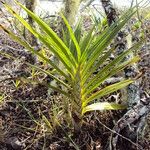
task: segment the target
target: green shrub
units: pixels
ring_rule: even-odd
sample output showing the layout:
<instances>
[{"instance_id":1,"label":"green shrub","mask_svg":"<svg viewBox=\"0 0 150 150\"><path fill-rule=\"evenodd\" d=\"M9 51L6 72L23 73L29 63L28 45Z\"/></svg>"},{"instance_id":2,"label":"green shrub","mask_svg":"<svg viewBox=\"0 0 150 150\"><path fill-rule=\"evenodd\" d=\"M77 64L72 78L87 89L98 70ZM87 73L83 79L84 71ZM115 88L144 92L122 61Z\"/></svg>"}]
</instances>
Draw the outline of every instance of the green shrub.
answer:
<instances>
[{"instance_id":1,"label":"green shrub","mask_svg":"<svg viewBox=\"0 0 150 150\"><path fill-rule=\"evenodd\" d=\"M22 17L15 13L9 5L5 4L4 5L10 13L18 19L26 28L48 48L59 60L62 63L63 67L58 66L51 60L40 53L34 50L27 42L22 40L10 31L1 26L11 37L30 51L41 58L51 66L55 69L56 76L48 70L43 70L37 66L33 66L46 74L47 74L55 80L65 88L61 88L48 84L51 88L58 91L65 96L64 99L64 107L68 107L66 109L70 115L70 120L74 126L80 129L82 122L83 117L86 112L98 110L114 110L123 109L127 107L120 104L115 103L101 102L95 100L100 98L122 88L135 81L131 79L124 80L120 82L102 88L101 84L109 78L125 68L127 66L138 61L139 57L137 56L127 61L123 61L126 56L133 52L131 50L135 50L141 43L135 45L118 56L108 64L101 69L96 75L92 75L99 67L103 65L105 61L116 48L112 48L107 51L105 50L110 44L117 34L133 15L136 11L134 8L130 9L122 16L118 20L118 21L111 26L106 28L99 36L95 37L93 35L93 29L82 38L80 34L74 33L63 14L62 17L67 27L69 35L68 34L70 44L63 42L51 28L37 16L18 2L15 2L19 5L30 15L39 26L44 33L39 33L36 29L31 27ZM64 78L60 81L60 76ZM96 91L99 86L100 90Z\"/></svg>"}]
</instances>

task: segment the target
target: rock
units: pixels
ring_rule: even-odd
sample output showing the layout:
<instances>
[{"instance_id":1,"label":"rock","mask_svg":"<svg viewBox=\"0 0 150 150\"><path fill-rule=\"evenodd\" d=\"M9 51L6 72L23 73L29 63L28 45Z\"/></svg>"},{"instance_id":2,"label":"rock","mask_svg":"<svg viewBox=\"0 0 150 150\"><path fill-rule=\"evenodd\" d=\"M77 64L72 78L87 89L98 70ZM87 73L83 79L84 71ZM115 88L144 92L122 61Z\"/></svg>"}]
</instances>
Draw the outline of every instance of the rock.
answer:
<instances>
[{"instance_id":1,"label":"rock","mask_svg":"<svg viewBox=\"0 0 150 150\"><path fill-rule=\"evenodd\" d=\"M17 137L12 137L8 139L7 144L11 146L14 150L21 150L24 146L24 144L20 141L19 140Z\"/></svg>"}]
</instances>

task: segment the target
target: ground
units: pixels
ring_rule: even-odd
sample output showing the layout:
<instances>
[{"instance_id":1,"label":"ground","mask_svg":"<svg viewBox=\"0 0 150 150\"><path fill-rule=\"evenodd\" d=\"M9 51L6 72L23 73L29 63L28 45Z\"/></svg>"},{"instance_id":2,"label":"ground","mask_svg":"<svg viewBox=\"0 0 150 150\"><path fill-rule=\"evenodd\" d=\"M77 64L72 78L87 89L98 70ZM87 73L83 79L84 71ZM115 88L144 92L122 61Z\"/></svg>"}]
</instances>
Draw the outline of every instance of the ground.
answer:
<instances>
[{"instance_id":1,"label":"ground","mask_svg":"<svg viewBox=\"0 0 150 150\"><path fill-rule=\"evenodd\" d=\"M26 63L35 63L35 58L21 46L8 37L1 29L0 32L0 98L0 104L1 102L0 111L0 149L3 150L50 150L48 149L55 150L59 149L62 150L70 150L79 147L84 150L105 150L107 146L111 132L108 128L112 129L116 121L121 117L124 112L120 111L97 113L98 112L87 114L88 117L85 118L86 122L81 132L77 135L71 130L73 129L68 129L65 124L55 130L51 133L52 132L48 130L47 126L43 120L43 115L50 119L51 117L49 111L51 109L53 101L60 101L61 97L60 93L54 92L49 95L47 87L41 84L32 84L31 70ZM140 91L149 94L150 84L150 55L148 49L150 50L150 40L142 48L139 52L141 59L139 63L139 68L142 73ZM150 135L148 131L150 131L150 119L148 119L146 128L142 140L138 142L143 146L145 150L150 150ZM29 79L28 82L18 80L23 77ZM113 96L108 96L107 100L113 99ZM42 76L43 80L47 78ZM124 150L123 146L120 150ZM118 95L115 92L114 95Z\"/></svg>"}]
</instances>

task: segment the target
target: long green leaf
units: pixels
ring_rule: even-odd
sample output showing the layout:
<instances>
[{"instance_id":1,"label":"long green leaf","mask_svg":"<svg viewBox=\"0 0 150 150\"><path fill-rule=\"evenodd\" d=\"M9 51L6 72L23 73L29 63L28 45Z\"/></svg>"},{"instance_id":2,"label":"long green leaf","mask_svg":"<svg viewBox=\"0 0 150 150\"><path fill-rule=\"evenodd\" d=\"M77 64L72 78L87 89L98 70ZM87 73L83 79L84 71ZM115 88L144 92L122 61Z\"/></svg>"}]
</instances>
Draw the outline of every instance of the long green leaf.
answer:
<instances>
[{"instance_id":1,"label":"long green leaf","mask_svg":"<svg viewBox=\"0 0 150 150\"><path fill-rule=\"evenodd\" d=\"M99 59L97 63L96 62L95 66L92 67L88 72L89 73L86 73L84 77L82 74L82 79L83 85L87 79L88 81L89 79L89 78L92 74L95 70L96 72L96 69L100 67L100 64L101 66L111 53L112 52L116 49L113 48L111 49L107 52L100 58ZM143 44L144 40L143 38L142 40L135 44L130 48L127 50L125 51L129 51L129 50L133 52L134 51L136 50ZM117 64L117 60L116 59L110 64L108 65L110 66L116 64ZM121 57L121 56L122 55L118 56ZM126 53L125 55L127 55ZM100 72L99 74L101 74Z\"/></svg>"},{"instance_id":2,"label":"long green leaf","mask_svg":"<svg viewBox=\"0 0 150 150\"><path fill-rule=\"evenodd\" d=\"M117 64L119 63L130 53L131 53L140 46L143 42L143 40L141 40L141 41L132 46L132 47L121 54L111 62L102 69L93 79L89 82L87 86L91 86L91 84L92 84L96 81L97 83L97 81L100 77L101 75L102 77L102 74L108 71L114 67L115 65L119 65ZM85 78L82 80L84 81L88 79L87 77L89 76L86 77L85 75Z\"/></svg>"},{"instance_id":3,"label":"long green leaf","mask_svg":"<svg viewBox=\"0 0 150 150\"><path fill-rule=\"evenodd\" d=\"M124 69L128 66L140 60L140 58L138 56L133 58L132 59L125 62L114 68L106 74L102 75L103 76L99 78L101 79L96 80L98 81L94 83L93 86L91 86L88 90L87 88L87 92L83 95L86 96L96 89L99 85L112 76L118 73Z\"/></svg>"},{"instance_id":4,"label":"long green leaf","mask_svg":"<svg viewBox=\"0 0 150 150\"><path fill-rule=\"evenodd\" d=\"M49 72L51 71L47 71L39 67L34 65L28 64L30 66L48 75L58 82L59 83L64 86L68 89L72 89L68 86L70 85L68 85L61 80L51 73Z\"/></svg>"},{"instance_id":5,"label":"long green leaf","mask_svg":"<svg viewBox=\"0 0 150 150\"><path fill-rule=\"evenodd\" d=\"M115 49L116 48L111 48L110 50L105 53L105 54L101 56L96 64L89 70L87 74L84 75L86 76L82 76L82 83L83 85L86 81L87 80L88 80L90 76L94 73L94 70L95 72L97 68L98 69L106 60Z\"/></svg>"},{"instance_id":6,"label":"long green leaf","mask_svg":"<svg viewBox=\"0 0 150 150\"><path fill-rule=\"evenodd\" d=\"M131 54L131 50L126 51L124 52L111 62L100 70L97 75L92 78L88 83L85 88L86 89L92 86L93 84L95 87L95 82L97 85L98 82L97 81L105 75L108 75L111 71L113 68L114 67L124 59L126 55L127 56L130 52Z\"/></svg>"},{"instance_id":7,"label":"long green leaf","mask_svg":"<svg viewBox=\"0 0 150 150\"><path fill-rule=\"evenodd\" d=\"M50 84L43 84L47 86L48 86L48 87L53 89L53 90L58 92L68 97L69 98L71 98L71 95L65 91L64 91L61 89L57 87L53 86Z\"/></svg>"},{"instance_id":8,"label":"long green leaf","mask_svg":"<svg viewBox=\"0 0 150 150\"><path fill-rule=\"evenodd\" d=\"M79 20L76 25L74 32L74 34L78 43L80 43L80 41L82 37L82 19L79 19Z\"/></svg>"},{"instance_id":9,"label":"long green leaf","mask_svg":"<svg viewBox=\"0 0 150 150\"><path fill-rule=\"evenodd\" d=\"M98 102L87 106L84 108L83 107L82 114L83 116L86 112L98 110L102 111L105 110L116 110L125 109L128 107L125 105L118 104L116 103L102 102Z\"/></svg>"},{"instance_id":10,"label":"long green leaf","mask_svg":"<svg viewBox=\"0 0 150 150\"><path fill-rule=\"evenodd\" d=\"M69 31L66 30L63 34L64 40L65 38L65 43L67 43L67 45L71 51L73 55L76 59L77 61L77 54L76 47L73 40L71 38L69 34ZM81 21L80 19L75 27L74 34L74 35L78 43L80 43L81 37L82 39L81 28Z\"/></svg>"},{"instance_id":11,"label":"long green leaf","mask_svg":"<svg viewBox=\"0 0 150 150\"><path fill-rule=\"evenodd\" d=\"M91 41L93 38L92 34L94 29L94 27L87 33L89 34L85 35L80 45L81 49L81 53L84 53L82 52L86 51L86 49L90 46L91 42Z\"/></svg>"},{"instance_id":12,"label":"long green leaf","mask_svg":"<svg viewBox=\"0 0 150 150\"><path fill-rule=\"evenodd\" d=\"M33 35L41 40L49 49L50 50L58 57L67 69L69 73L73 76L72 73L71 68L75 66L70 66L71 63L69 61L59 48L58 49L57 44L52 41L51 38L50 38L43 36L39 33L34 30L26 21L12 10L10 6L6 5L5 6L8 10L13 15L29 30Z\"/></svg>"},{"instance_id":13,"label":"long green leaf","mask_svg":"<svg viewBox=\"0 0 150 150\"><path fill-rule=\"evenodd\" d=\"M63 19L63 20L65 23L67 27L71 38L74 43L76 48L78 61L79 61L81 56L81 52L79 44L75 36L71 27L66 19L63 15L61 15Z\"/></svg>"},{"instance_id":14,"label":"long green leaf","mask_svg":"<svg viewBox=\"0 0 150 150\"><path fill-rule=\"evenodd\" d=\"M46 124L48 128L52 131L53 130L53 126L52 126L50 121L48 120L46 116L42 114L42 118Z\"/></svg>"},{"instance_id":15,"label":"long green leaf","mask_svg":"<svg viewBox=\"0 0 150 150\"><path fill-rule=\"evenodd\" d=\"M55 91L56 91L64 95L69 98L71 98L71 94L70 94L63 90L50 84L45 82L41 82L38 80L33 80L35 81L30 80L27 78L21 78L21 80L27 83L37 84L41 84L54 90Z\"/></svg>"},{"instance_id":16,"label":"long green leaf","mask_svg":"<svg viewBox=\"0 0 150 150\"><path fill-rule=\"evenodd\" d=\"M81 32L82 34L81 29L81 20L78 21L80 22L78 22L74 31L74 34L76 39L79 44L82 37L82 36ZM76 47L73 41L71 39L70 50L74 51L73 52L73 54L77 60L77 54Z\"/></svg>"},{"instance_id":17,"label":"long green leaf","mask_svg":"<svg viewBox=\"0 0 150 150\"><path fill-rule=\"evenodd\" d=\"M108 27L101 33L99 37L97 37L95 42L93 43L91 47L89 47L89 49L85 51L84 52L82 55L81 61L82 59L82 61L88 58L85 56L91 55L100 44L110 33L111 32L117 27L120 22L122 22L122 20L128 16L129 16L129 13L130 15L132 11L133 13L134 8L127 11L127 12L118 19L118 21L117 21L109 27Z\"/></svg>"},{"instance_id":18,"label":"long green leaf","mask_svg":"<svg viewBox=\"0 0 150 150\"><path fill-rule=\"evenodd\" d=\"M98 83L99 78L103 76L102 75L107 73L108 71L111 72L111 71L114 67L114 66L119 64L117 63L120 63L125 57L126 56L130 53L131 53L135 50L139 48L139 46L141 46L144 40L142 40L140 41L132 46L132 47L121 54L111 62L102 69L101 70L95 77L93 77L86 87L85 89L86 89L95 83ZM82 79L83 85L85 81L90 79L88 79L88 78L90 74L91 73L93 72L88 72L88 74ZM101 58L99 61L101 62ZM96 63L99 64L99 63L100 62ZM109 55L109 50L108 53ZM106 55L107 57L107 52ZM104 57L105 59L105 54ZM94 66L93 68L95 69Z\"/></svg>"},{"instance_id":19,"label":"long green leaf","mask_svg":"<svg viewBox=\"0 0 150 150\"><path fill-rule=\"evenodd\" d=\"M58 48L59 46L62 51L64 55L65 54L70 61L70 63L74 65L75 66L77 65L76 61L74 57L68 48L64 43L51 28L37 16L32 12L25 7L20 3L16 1L15 1L17 4L21 6L21 8L23 8L34 20L35 21L36 21L39 26L40 26L42 30L44 30L47 35L52 39L53 39L53 40L56 44L57 42Z\"/></svg>"},{"instance_id":20,"label":"long green leaf","mask_svg":"<svg viewBox=\"0 0 150 150\"><path fill-rule=\"evenodd\" d=\"M41 54L36 51L25 41L24 41L20 38L10 31L6 29L6 28L1 25L0 26L10 37L23 46L27 49L41 58L49 64L55 69L58 71L56 72L58 72L63 76L69 81L70 81L70 78L60 69L55 65L52 61L45 57Z\"/></svg>"},{"instance_id":21,"label":"long green leaf","mask_svg":"<svg viewBox=\"0 0 150 150\"><path fill-rule=\"evenodd\" d=\"M113 84L104 88L97 92L93 94L88 98L83 101L83 106L82 104L83 107L87 105L88 103L93 101L94 100L98 98L102 98L101 97L109 94L122 88L123 88L128 85L134 82L132 81L134 80L129 79L127 80L125 80L118 83Z\"/></svg>"},{"instance_id":22,"label":"long green leaf","mask_svg":"<svg viewBox=\"0 0 150 150\"><path fill-rule=\"evenodd\" d=\"M139 61L140 59L140 57L138 56L133 57L131 60L129 60L124 62L117 66L112 69L109 75L110 77L116 74L124 69L128 66Z\"/></svg>"},{"instance_id":23,"label":"long green leaf","mask_svg":"<svg viewBox=\"0 0 150 150\"><path fill-rule=\"evenodd\" d=\"M83 75L86 74L87 70L89 70L97 59L98 59L99 56L105 48L109 45L112 40L117 34L119 31L125 24L133 15L135 12L132 12L128 17L124 18L125 19L118 23L118 24L112 31L108 31L111 32L106 35L105 36L100 42L99 44L89 58L87 65L86 64L85 68L82 73Z\"/></svg>"}]
</instances>

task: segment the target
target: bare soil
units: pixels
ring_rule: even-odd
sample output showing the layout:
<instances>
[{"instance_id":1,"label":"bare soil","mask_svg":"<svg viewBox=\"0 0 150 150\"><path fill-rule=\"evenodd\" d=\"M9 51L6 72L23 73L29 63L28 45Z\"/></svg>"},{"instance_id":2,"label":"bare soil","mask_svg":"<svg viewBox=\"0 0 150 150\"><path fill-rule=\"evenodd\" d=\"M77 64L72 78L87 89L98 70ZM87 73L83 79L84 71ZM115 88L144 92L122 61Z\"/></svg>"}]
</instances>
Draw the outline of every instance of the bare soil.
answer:
<instances>
[{"instance_id":1,"label":"bare soil","mask_svg":"<svg viewBox=\"0 0 150 150\"><path fill-rule=\"evenodd\" d=\"M48 96L48 89L45 85L37 84L25 83L21 82L19 86L15 88L15 83L18 78L23 77L31 77L31 71L26 62L30 63L34 63L34 57L21 46L8 37L1 29L0 31L0 95L4 96L1 103L0 108L0 150L67 150L75 150L76 145L82 150L104 150L108 147L111 131L107 128L113 129L116 121L121 117L124 112L120 111L97 113L97 112L88 114L86 118L85 116L86 123L79 134L76 134L64 124L56 130L52 134L48 132L42 119L42 113L48 118L50 118L49 111L52 105L52 102L57 100L59 101L60 95L56 92ZM140 91L141 89L141 93L145 92L150 94L150 40L143 47L139 53L141 57L141 61L139 63L139 68L142 73ZM150 150L150 116L147 121L147 126L144 133L142 141L139 142L145 150ZM122 144L120 150L125 150L126 146ZM109 96L107 100L112 100L115 96ZM9 58L5 54L12 56L14 58ZM136 148L130 146L131 150ZM126 144L132 145L128 141ZM118 95L115 92L114 95ZM39 122L40 124L36 123ZM104 127L107 126L108 128Z\"/></svg>"}]
</instances>

